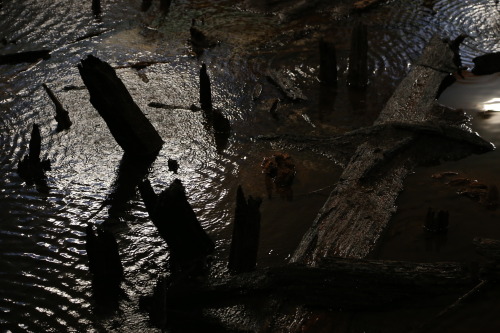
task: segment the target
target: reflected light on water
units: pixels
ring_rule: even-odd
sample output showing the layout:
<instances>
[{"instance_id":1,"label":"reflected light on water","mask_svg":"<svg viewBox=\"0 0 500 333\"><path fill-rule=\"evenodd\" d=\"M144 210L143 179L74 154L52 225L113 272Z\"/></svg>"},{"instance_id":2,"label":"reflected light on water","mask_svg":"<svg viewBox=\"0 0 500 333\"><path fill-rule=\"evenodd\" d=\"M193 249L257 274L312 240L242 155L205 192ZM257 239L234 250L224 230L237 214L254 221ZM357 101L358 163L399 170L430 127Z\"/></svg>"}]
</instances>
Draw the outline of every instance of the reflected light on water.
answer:
<instances>
[{"instance_id":1,"label":"reflected light on water","mask_svg":"<svg viewBox=\"0 0 500 333\"><path fill-rule=\"evenodd\" d=\"M483 103L483 110L486 111L500 111L500 98L493 98L489 100Z\"/></svg>"}]
</instances>

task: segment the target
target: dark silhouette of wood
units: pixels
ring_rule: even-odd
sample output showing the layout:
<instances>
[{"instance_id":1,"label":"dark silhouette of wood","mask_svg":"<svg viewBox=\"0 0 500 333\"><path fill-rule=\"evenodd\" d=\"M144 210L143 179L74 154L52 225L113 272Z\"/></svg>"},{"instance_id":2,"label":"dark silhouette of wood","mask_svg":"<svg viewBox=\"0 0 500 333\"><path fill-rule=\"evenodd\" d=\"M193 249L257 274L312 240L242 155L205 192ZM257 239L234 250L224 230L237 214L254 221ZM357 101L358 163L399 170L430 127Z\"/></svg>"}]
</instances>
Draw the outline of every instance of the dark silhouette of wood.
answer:
<instances>
[{"instance_id":1,"label":"dark silhouette of wood","mask_svg":"<svg viewBox=\"0 0 500 333\"><path fill-rule=\"evenodd\" d=\"M328 42L323 39L321 39L319 43L320 61L320 69L319 78L321 83L327 86L337 86L337 68L336 53L335 44L331 42Z\"/></svg>"},{"instance_id":2,"label":"dark silhouette of wood","mask_svg":"<svg viewBox=\"0 0 500 333\"><path fill-rule=\"evenodd\" d=\"M45 179L45 171L50 171L51 167L50 160L47 159L42 161L40 157L41 151L41 136L39 126L36 124L34 124L31 134L29 145L29 154L25 155L23 159L18 162L17 169L19 175L29 184L38 183Z\"/></svg>"},{"instance_id":3,"label":"dark silhouette of wood","mask_svg":"<svg viewBox=\"0 0 500 333\"><path fill-rule=\"evenodd\" d=\"M108 64L91 55L84 59L78 67L81 76L90 94L90 101L105 121L115 139L125 152L133 156L155 156L161 148L163 141L158 133L133 100L130 94L123 83L118 77L114 69Z\"/></svg>"},{"instance_id":4,"label":"dark silhouette of wood","mask_svg":"<svg viewBox=\"0 0 500 333\"><path fill-rule=\"evenodd\" d=\"M118 249L118 245L114 236L110 231L97 228L96 234L91 224L88 224L86 228L85 245L88 260L89 270L92 275L92 285L96 302L103 304L111 304L116 307L118 304L118 298L121 290L120 285L124 278L124 273Z\"/></svg>"},{"instance_id":5,"label":"dark silhouette of wood","mask_svg":"<svg viewBox=\"0 0 500 333\"><path fill-rule=\"evenodd\" d=\"M201 109L207 112L212 112L213 110L212 102L211 85L210 79L208 75L207 70L206 64L202 64L199 76L200 84L199 90L200 100Z\"/></svg>"},{"instance_id":6,"label":"dark silhouette of wood","mask_svg":"<svg viewBox=\"0 0 500 333\"><path fill-rule=\"evenodd\" d=\"M186 197L184 188L180 180L175 179L170 186L158 195L156 195L148 180L144 181L139 187L139 189L147 210L153 223L156 227L160 235L169 245L171 266L174 273L191 274L196 274L203 270L204 268L207 255L213 252L215 246L213 242L203 229Z\"/></svg>"},{"instance_id":7,"label":"dark silhouette of wood","mask_svg":"<svg viewBox=\"0 0 500 333\"><path fill-rule=\"evenodd\" d=\"M164 13L167 13L169 11L171 4L171 0L160 0L160 11Z\"/></svg>"},{"instance_id":8,"label":"dark silhouette of wood","mask_svg":"<svg viewBox=\"0 0 500 333\"><path fill-rule=\"evenodd\" d=\"M0 55L0 65L7 64L32 63L36 62L41 59L45 60L50 58L50 54L51 50L44 49L42 50L28 51L15 53L11 54Z\"/></svg>"},{"instance_id":9,"label":"dark silhouette of wood","mask_svg":"<svg viewBox=\"0 0 500 333\"><path fill-rule=\"evenodd\" d=\"M169 158L167 163L168 165L168 170L174 172L174 174L177 174L178 168L179 170L179 165L177 161Z\"/></svg>"},{"instance_id":10,"label":"dark silhouette of wood","mask_svg":"<svg viewBox=\"0 0 500 333\"><path fill-rule=\"evenodd\" d=\"M152 0L142 0L141 9L141 11L145 12L146 11L150 8L152 4Z\"/></svg>"},{"instance_id":11,"label":"dark silhouette of wood","mask_svg":"<svg viewBox=\"0 0 500 333\"><path fill-rule=\"evenodd\" d=\"M329 258L316 267L298 264L270 267L236 275L227 278L204 281L182 281L167 290L167 299L173 304L195 304L202 307L220 307L244 303L251 300L262 299L274 300L279 299L284 300L288 303L305 305L315 307L340 308L344 310L362 310L403 305L411 307L413 301L426 297L459 294L470 289L477 283L476 277L472 276L468 267L458 263L422 263L334 258Z\"/></svg>"},{"instance_id":12,"label":"dark silhouette of wood","mask_svg":"<svg viewBox=\"0 0 500 333\"><path fill-rule=\"evenodd\" d=\"M351 38L351 47L349 59L349 64L348 79L347 79L349 86L356 88L365 88L368 82L368 49L367 26L361 23L357 23L354 27Z\"/></svg>"},{"instance_id":13,"label":"dark silhouette of wood","mask_svg":"<svg viewBox=\"0 0 500 333\"><path fill-rule=\"evenodd\" d=\"M471 72L476 75L487 75L495 73L500 71L500 52L496 52L494 53L490 53L486 54L473 58L474 67Z\"/></svg>"},{"instance_id":14,"label":"dark silhouette of wood","mask_svg":"<svg viewBox=\"0 0 500 333\"><path fill-rule=\"evenodd\" d=\"M96 18L100 17L100 16L102 12L101 5L101 1L99 0L92 0L92 10L93 14Z\"/></svg>"},{"instance_id":15,"label":"dark silhouette of wood","mask_svg":"<svg viewBox=\"0 0 500 333\"><path fill-rule=\"evenodd\" d=\"M235 214L234 218L232 239L228 267L232 272L237 273L248 272L254 270L256 266L259 240L261 215L259 210L262 200L259 198L254 199L251 195L246 199L241 186L239 186L237 190Z\"/></svg>"},{"instance_id":16,"label":"dark silhouette of wood","mask_svg":"<svg viewBox=\"0 0 500 333\"><path fill-rule=\"evenodd\" d=\"M58 124L56 129L57 131L61 131L67 129L69 129L72 124L72 123L69 116L69 112L65 110L62 104L50 88L44 83L43 86L49 97L51 99L55 106L56 115L55 118Z\"/></svg>"}]
</instances>

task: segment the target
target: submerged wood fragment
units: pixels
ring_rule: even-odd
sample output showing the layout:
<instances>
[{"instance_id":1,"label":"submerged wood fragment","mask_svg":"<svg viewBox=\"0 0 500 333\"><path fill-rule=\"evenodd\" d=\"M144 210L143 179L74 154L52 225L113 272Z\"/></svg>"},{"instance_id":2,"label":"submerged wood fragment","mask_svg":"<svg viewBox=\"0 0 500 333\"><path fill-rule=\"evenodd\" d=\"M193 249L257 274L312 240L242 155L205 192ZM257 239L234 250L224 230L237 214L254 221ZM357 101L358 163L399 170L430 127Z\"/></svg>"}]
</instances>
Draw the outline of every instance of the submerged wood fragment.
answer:
<instances>
[{"instance_id":1,"label":"submerged wood fragment","mask_svg":"<svg viewBox=\"0 0 500 333\"><path fill-rule=\"evenodd\" d=\"M50 58L50 54L51 50L45 49L41 49L43 50L28 51L9 54L0 55L0 65L7 64L32 63L36 62L41 59L45 60Z\"/></svg>"},{"instance_id":2,"label":"submerged wood fragment","mask_svg":"<svg viewBox=\"0 0 500 333\"><path fill-rule=\"evenodd\" d=\"M110 65L91 55L82 60L78 67L81 76L90 94L90 101L105 121L115 139L125 152L133 156L155 156L162 147L163 141L158 133L133 100L132 97L123 83L117 76L115 71Z\"/></svg>"},{"instance_id":3,"label":"submerged wood fragment","mask_svg":"<svg viewBox=\"0 0 500 333\"><path fill-rule=\"evenodd\" d=\"M261 218L259 208L262 201L260 198L254 198L250 195L247 200L240 185L237 190L236 204L230 253L228 267L232 272L239 273L246 272L254 270L256 266L260 229L260 220Z\"/></svg>"},{"instance_id":4,"label":"submerged wood fragment","mask_svg":"<svg viewBox=\"0 0 500 333\"><path fill-rule=\"evenodd\" d=\"M62 104L50 88L44 83L45 84L42 84L50 99L51 99L55 106L56 115L55 118L58 124L57 127L57 131L61 131L67 129L69 129L72 124L72 123L69 117L69 112L65 110Z\"/></svg>"},{"instance_id":5,"label":"submerged wood fragment","mask_svg":"<svg viewBox=\"0 0 500 333\"><path fill-rule=\"evenodd\" d=\"M160 235L167 243L170 250L171 262L174 273L190 274L198 272L204 268L206 257L213 252L215 246L213 242L203 229L187 199L184 188L180 180L176 179L170 186L157 196L148 180L144 181L139 187L139 189L147 210L153 223L156 227Z\"/></svg>"}]
</instances>

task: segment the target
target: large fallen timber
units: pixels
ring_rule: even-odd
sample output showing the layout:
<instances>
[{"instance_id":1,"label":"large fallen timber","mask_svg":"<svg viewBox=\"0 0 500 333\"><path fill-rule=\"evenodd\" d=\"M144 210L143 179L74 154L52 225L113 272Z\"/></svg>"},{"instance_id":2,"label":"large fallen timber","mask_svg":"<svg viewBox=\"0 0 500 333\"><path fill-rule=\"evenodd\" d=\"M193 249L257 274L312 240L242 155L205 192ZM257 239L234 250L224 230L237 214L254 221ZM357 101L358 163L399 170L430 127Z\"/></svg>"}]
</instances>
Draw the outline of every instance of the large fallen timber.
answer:
<instances>
[{"instance_id":1,"label":"large fallen timber","mask_svg":"<svg viewBox=\"0 0 500 333\"><path fill-rule=\"evenodd\" d=\"M133 156L141 156L156 157L156 155L162 147L163 141L158 133L134 101L127 89L114 70L109 64L91 55L82 60L78 67L82 79L90 94L90 100L92 104L107 124L113 136L124 152Z\"/></svg>"}]
</instances>

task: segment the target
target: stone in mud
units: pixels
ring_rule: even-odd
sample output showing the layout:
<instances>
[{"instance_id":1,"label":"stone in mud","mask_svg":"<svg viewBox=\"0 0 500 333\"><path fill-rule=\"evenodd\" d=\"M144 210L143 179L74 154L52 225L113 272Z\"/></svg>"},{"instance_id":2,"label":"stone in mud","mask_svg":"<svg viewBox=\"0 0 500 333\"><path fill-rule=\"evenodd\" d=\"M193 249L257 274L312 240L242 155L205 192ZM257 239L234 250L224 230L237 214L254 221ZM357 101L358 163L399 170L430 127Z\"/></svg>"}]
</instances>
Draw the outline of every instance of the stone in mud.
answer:
<instances>
[{"instance_id":1,"label":"stone in mud","mask_svg":"<svg viewBox=\"0 0 500 333\"><path fill-rule=\"evenodd\" d=\"M250 196L246 199L241 186L239 186L237 192L235 213L231 246L228 267L232 272L237 273L248 272L254 270L256 266L260 229L260 223L261 217L259 209L262 202L260 198L254 198Z\"/></svg>"},{"instance_id":2,"label":"stone in mud","mask_svg":"<svg viewBox=\"0 0 500 333\"><path fill-rule=\"evenodd\" d=\"M500 51L495 53L490 53L479 56L473 59L474 67L471 72L476 75L486 75L495 73L500 71Z\"/></svg>"},{"instance_id":3,"label":"stone in mud","mask_svg":"<svg viewBox=\"0 0 500 333\"><path fill-rule=\"evenodd\" d=\"M72 123L69 116L69 112L65 110L62 104L50 88L44 83L43 86L49 97L51 99L55 106L55 108L56 114L55 119L58 123L56 131L61 131L67 129L69 129L72 124Z\"/></svg>"},{"instance_id":4,"label":"stone in mud","mask_svg":"<svg viewBox=\"0 0 500 333\"><path fill-rule=\"evenodd\" d=\"M163 144L163 141L158 133L134 101L132 97L123 83L118 77L114 69L107 63L91 55L90 55L77 66L81 76L90 94L90 101L105 121L113 136L117 142L128 155L135 156L156 156Z\"/></svg>"}]
</instances>

